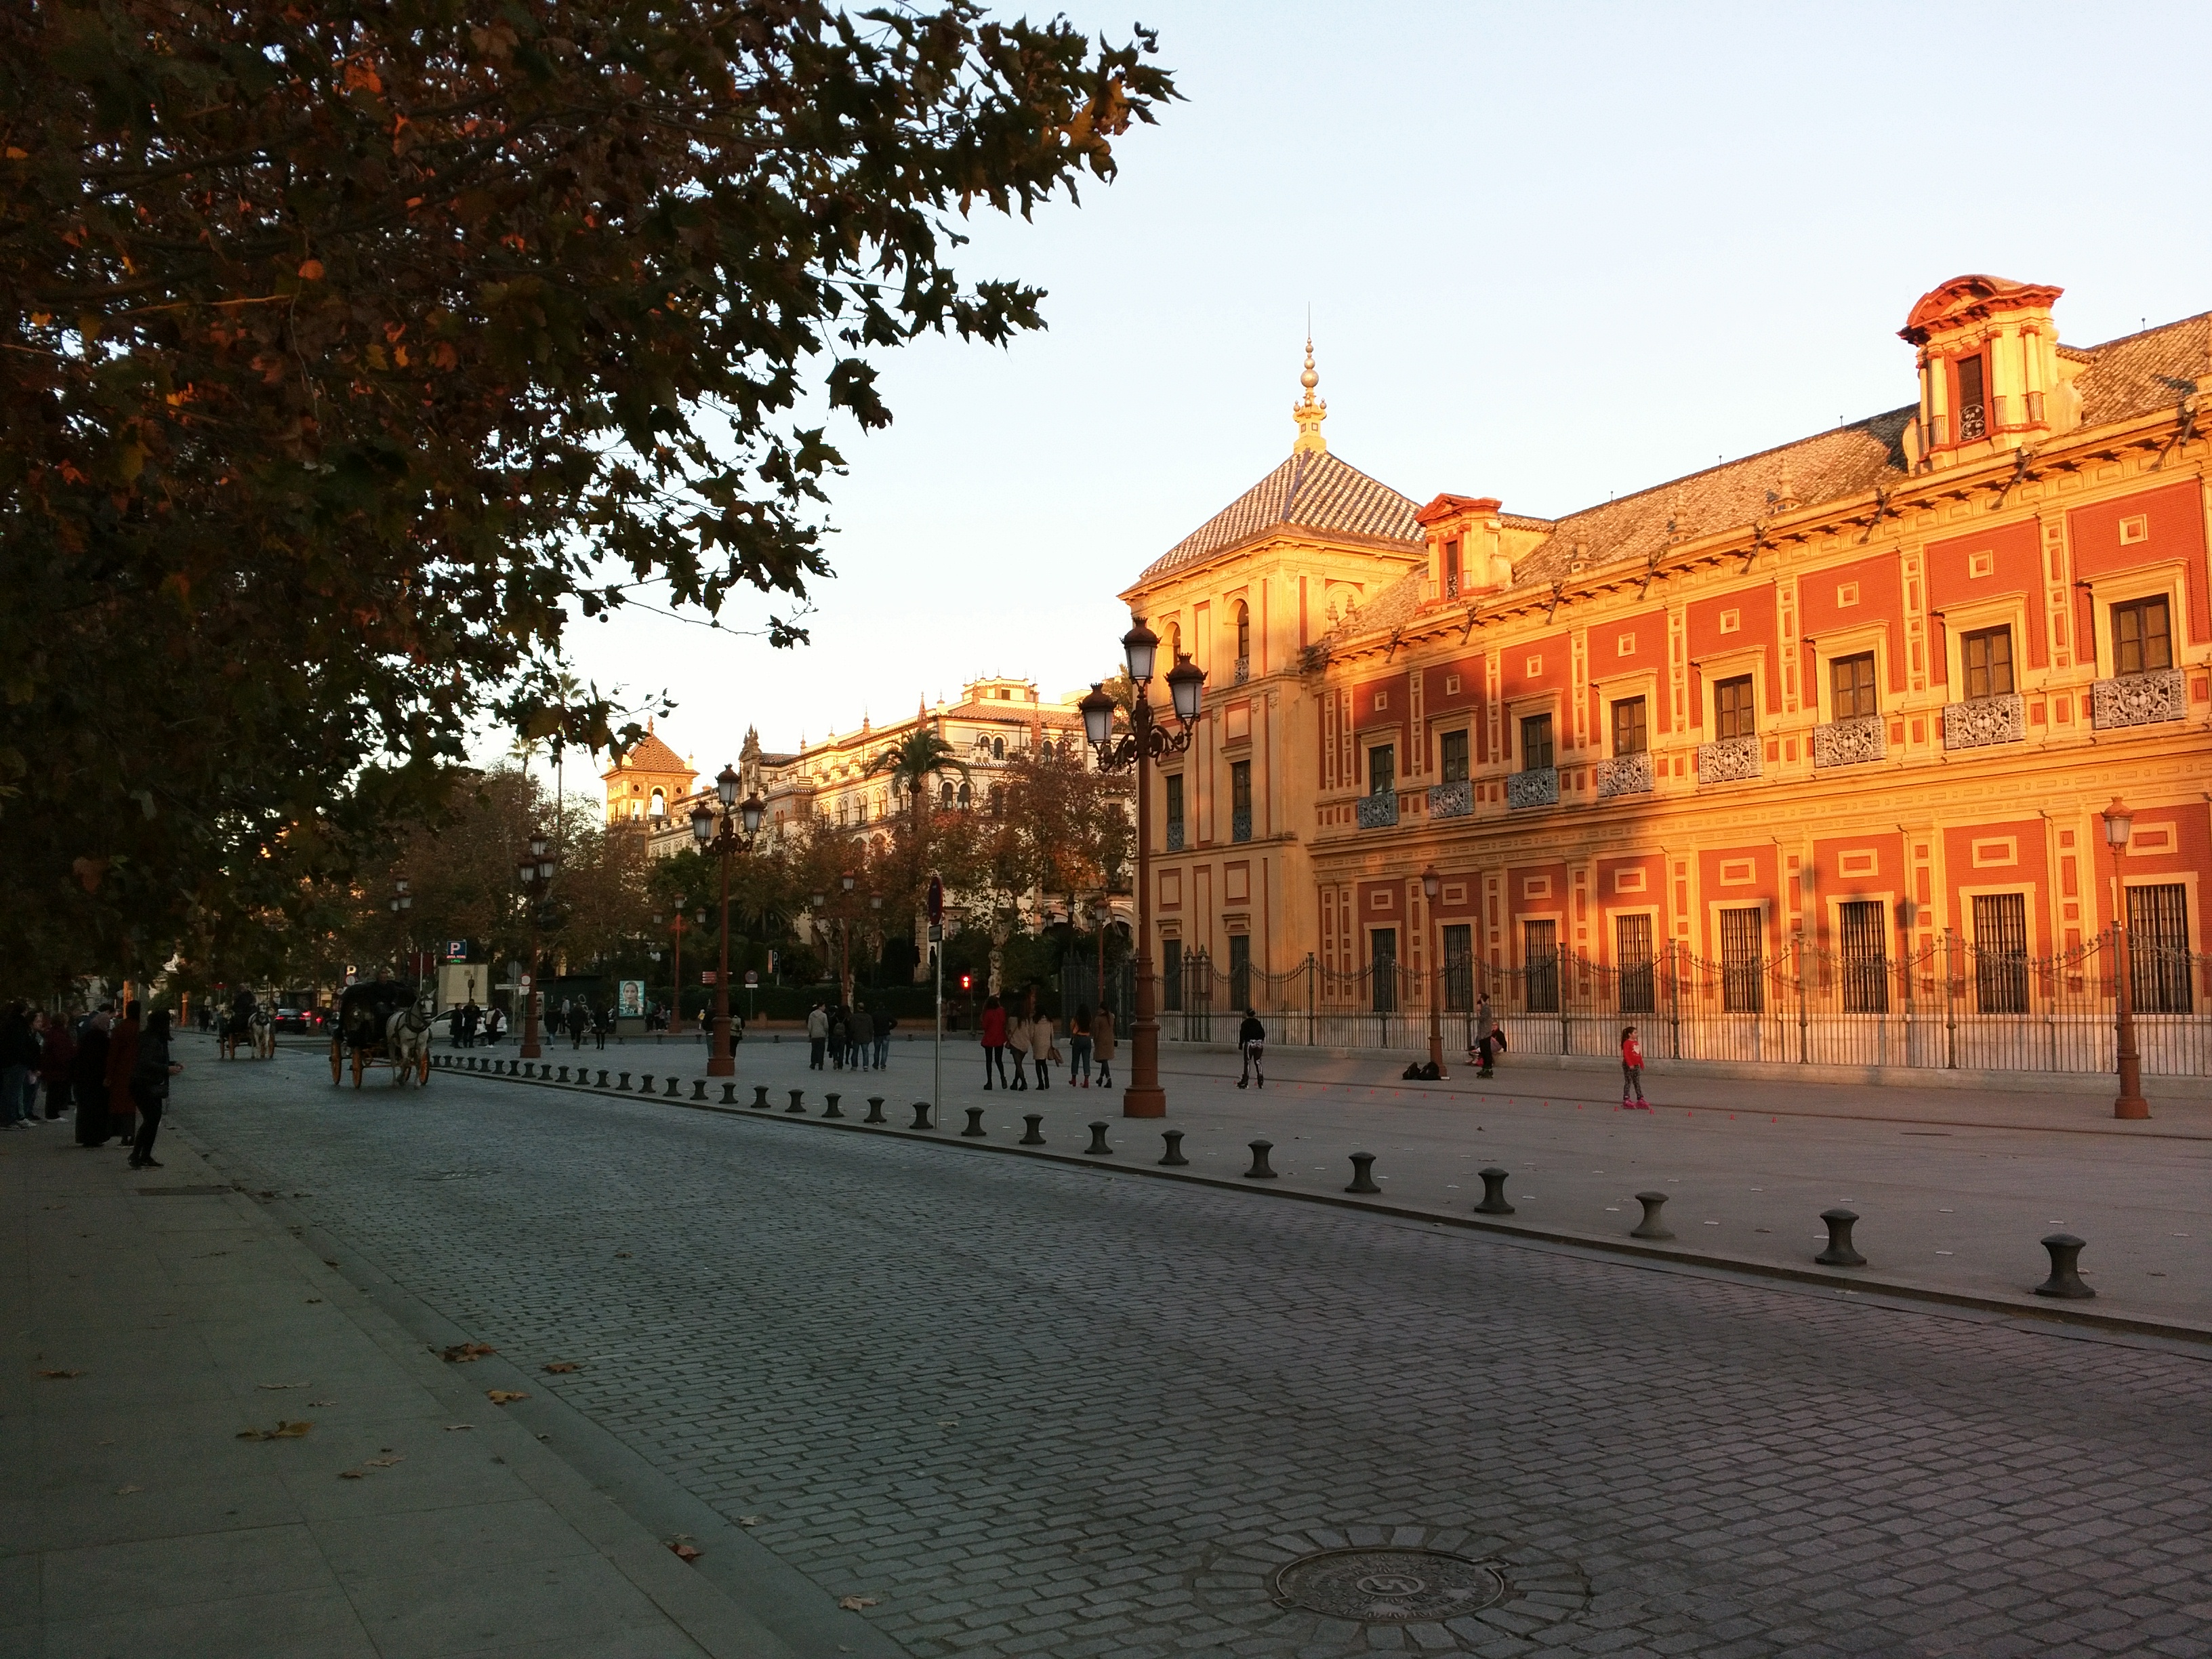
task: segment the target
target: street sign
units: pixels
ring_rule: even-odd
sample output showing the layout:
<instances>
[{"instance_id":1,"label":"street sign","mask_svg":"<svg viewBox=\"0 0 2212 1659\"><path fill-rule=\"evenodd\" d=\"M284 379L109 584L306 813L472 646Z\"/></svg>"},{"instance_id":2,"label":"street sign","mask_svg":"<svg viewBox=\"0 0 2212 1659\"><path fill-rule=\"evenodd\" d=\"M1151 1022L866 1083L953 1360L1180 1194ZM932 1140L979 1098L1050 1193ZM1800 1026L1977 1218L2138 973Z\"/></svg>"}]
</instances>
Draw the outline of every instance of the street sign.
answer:
<instances>
[{"instance_id":1,"label":"street sign","mask_svg":"<svg viewBox=\"0 0 2212 1659\"><path fill-rule=\"evenodd\" d=\"M700 982L703 985L714 985L717 983L717 972L714 970L702 970L700 976Z\"/></svg>"},{"instance_id":2,"label":"street sign","mask_svg":"<svg viewBox=\"0 0 2212 1659\"><path fill-rule=\"evenodd\" d=\"M445 950L446 960L453 962L465 961L468 954L468 942L465 939L447 941Z\"/></svg>"},{"instance_id":3,"label":"street sign","mask_svg":"<svg viewBox=\"0 0 2212 1659\"><path fill-rule=\"evenodd\" d=\"M532 975L523 973L516 982L523 988L527 988L532 985L533 981Z\"/></svg>"},{"instance_id":4,"label":"street sign","mask_svg":"<svg viewBox=\"0 0 2212 1659\"><path fill-rule=\"evenodd\" d=\"M744 982L746 988L757 988L759 981L759 975L757 970L749 970L744 974Z\"/></svg>"}]
</instances>

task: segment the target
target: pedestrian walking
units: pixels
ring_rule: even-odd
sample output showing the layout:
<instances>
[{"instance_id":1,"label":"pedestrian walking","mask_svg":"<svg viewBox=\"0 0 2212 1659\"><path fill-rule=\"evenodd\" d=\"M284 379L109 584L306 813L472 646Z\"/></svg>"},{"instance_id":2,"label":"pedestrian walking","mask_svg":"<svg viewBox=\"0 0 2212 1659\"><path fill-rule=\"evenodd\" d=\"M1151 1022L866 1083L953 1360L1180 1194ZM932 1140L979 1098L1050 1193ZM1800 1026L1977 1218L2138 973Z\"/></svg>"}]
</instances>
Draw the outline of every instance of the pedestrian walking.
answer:
<instances>
[{"instance_id":1,"label":"pedestrian walking","mask_svg":"<svg viewBox=\"0 0 2212 1659\"><path fill-rule=\"evenodd\" d=\"M71 1073L72 1092L76 1106L76 1140L81 1147L92 1148L104 1145L112 1135L105 1079L113 1018L112 1004L103 1004L82 1024L76 1034L76 1053Z\"/></svg>"},{"instance_id":2,"label":"pedestrian walking","mask_svg":"<svg viewBox=\"0 0 2212 1659\"><path fill-rule=\"evenodd\" d=\"M879 1071L886 1068L890 1035L897 1022L888 1012L878 1012L875 1019L874 1066Z\"/></svg>"},{"instance_id":3,"label":"pedestrian walking","mask_svg":"<svg viewBox=\"0 0 2212 1659\"><path fill-rule=\"evenodd\" d=\"M994 1072L1000 1085L1006 1085L1004 1067L1005 1052L1009 1033L1007 1015L999 998L994 995L987 999L981 1022L981 1034L985 1059L985 1091L992 1089Z\"/></svg>"},{"instance_id":4,"label":"pedestrian walking","mask_svg":"<svg viewBox=\"0 0 2212 1659\"><path fill-rule=\"evenodd\" d=\"M817 1000L808 1014L805 1029L810 1045L809 1069L819 1071L823 1069L825 1046L830 1032L829 1018L821 1002Z\"/></svg>"},{"instance_id":5,"label":"pedestrian walking","mask_svg":"<svg viewBox=\"0 0 2212 1659\"><path fill-rule=\"evenodd\" d=\"M1486 991L1480 998L1470 1024L1475 1039L1469 1050L1469 1059L1478 1065L1478 1077L1488 1078L1493 1075L1495 1059L1506 1047L1504 1033L1494 1015L1489 995Z\"/></svg>"},{"instance_id":6,"label":"pedestrian walking","mask_svg":"<svg viewBox=\"0 0 2212 1659\"><path fill-rule=\"evenodd\" d=\"M604 1005L592 1013L592 1030L597 1051L604 1051L607 1036L614 1024L615 1015L611 1005Z\"/></svg>"},{"instance_id":7,"label":"pedestrian walking","mask_svg":"<svg viewBox=\"0 0 2212 1659\"><path fill-rule=\"evenodd\" d=\"M170 1057L170 1015L167 1009L155 1010L138 1038L137 1057L128 1083L139 1120L129 1166L137 1169L161 1168L152 1154L169 1092L169 1079L184 1068Z\"/></svg>"},{"instance_id":8,"label":"pedestrian walking","mask_svg":"<svg viewBox=\"0 0 2212 1659\"><path fill-rule=\"evenodd\" d=\"M571 1038L572 1050L580 1049L581 1042L588 1024L589 1017L585 1004L580 1000L568 1006L566 1015L568 1030Z\"/></svg>"},{"instance_id":9,"label":"pedestrian walking","mask_svg":"<svg viewBox=\"0 0 2212 1659\"><path fill-rule=\"evenodd\" d=\"M829 1016L828 1045L833 1070L842 1071L846 1066L848 1040L848 1014L842 1004L833 1006Z\"/></svg>"},{"instance_id":10,"label":"pedestrian walking","mask_svg":"<svg viewBox=\"0 0 2212 1659\"><path fill-rule=\"evenodd\" d=\"M135 1139L137 1110L129 1085L135 1070L141 1036L141 1003L134 999L125 1006L122 1019L111 1029L105 1080L109 1115L115 1136L130 1145Z\"/></svg>"},{"instance_id":11,"label":"pedestrian walking","mask_svg":"<svg viewBox=\"0 0 2212 1659\"><path fill-rule=\"evenodd\" d=\"M504 1009L495 1003L485 1015L486 1044L494 1047L501 1042L508 1024L508 1018Z\"/></svg>"},{"instance_id":12,"label":"pedestrian walking","mask_svg":"<svg viewBox=\"0 0 2212 1659\"><path fill-rule=\"evenodd\" d=\"M1079 1005L1070 1025L1069 1081L1072 1086L1087 1089L1090 1085L1092 1043L1090 1030L1091 1011L1088 1005Z\"/></svg>"},{"instance_id":13,"label":"pedestrian walking","mask_svg":"<svg viewBox=\"0 0 2212 1659\"><path fill-rule=\"evenodd\" d=\"M856 1004L848 1026L848 1035L856 1068L866 1068L873 1056L874 1030L872 1017L865 1004Z\"/></svg>"},{"instance_id":14,"label":"pedestrian walking","mask_svg":"<svg viewBox=\"0 0 2212 1659\"><path fill-rule=\"evenodd\" d=\"M67 1017L58 1015L50 1018L41 1036L40 1077L46 1090L46 1117L49 1121L59 1119L70 1105L72 1071L77 1047Z\"/></svg>"},{"instance_id":15,"label":"pedestrian walking","mask_svg":"<svg viewBox=\"0 0 2212 1659\"><path fill-rule=\"evenodd\" d=\"M1050 1088L1049 1064L1058 1054L1054 1041L1054 1023L1048 1014L1039 1012L1031 1021L1030 1026L1030 1046L1035 1070L1036 1088L1042 1090Z\"/></svg>"},{"instance_id":16,"label":"pedestrian walking","mask_svg":"<svg viewBox=\"0 0 2212 1659\"><path fill-rule=\"evenodd\" d=\"M40 1044L27 1008L20 1003L10 1003L0 1018L0 1129L28 1128L35 1120L35 1085L40 1060Z\"/></svg>"},{"instance_id":17,"label":"pedestrian walking","mask_svg":"<svg viewBox=\"0 0 2212 1659\"><path fill-rule=\"evenodd\" d=\"M1238 1044L1243 1064L1243 1070L1237 1086L1243 1090L1255 1078L1260 1087L1264 1088L1264 1076L1261 1066L1266 1039L1264 1027L1252 1007L1247 1007L1239 1030Z\"/></svg>"},{"instance_id":18,"label":"pedestrian walking","mask_svg":"<svg viewBox=\"0 0 2212 1659\"><path fill-rule=\"evenodd\" d=\"M1017 1008L1010 1011L1006 1022L1006 1048L1012 1063L1012 1081L1011 1086L1015 1091L1026 1091L1029 1087L1027 1078L1027 1065L1030 1039L1030 1020L1023 1010Z\"/></svg>"},{"instance_id":19,"label":"pedestrian walking","mask_svg":"<svg viewBox=\"0 0 2212 1659\"><path fill-rule=\"evenodd\" d=\"M1115 1045L1115 1031L1114 1018L1110 1008L1102 1003L1092 1017L1090 1033L1097 1064L1097 1082L1100 1088L1111 1088L1110 1068Z\"/></svg>"},{"instance_id":20,"label":"pedestrian walking","mask_svg":"<svg viewBox=\"0 0 2212 1659\"><path fill-rule=\"evenodd\" d=\"M1624 1079L1624 1094L1622 1105L1625 1109L1651 1109L1644 1097L1641 1078L1644 1060L1636 1026L1631 1025L1622 1030L1620 1051Z\"/></svg>"},{"instance_id":21,"label":"pedestrian walking","mask_svg":"<svg viewBox=\"0 0 2212 1659\"><path fill-rule=\"evenodd\" d=\"M475 1046L477 1036L483 1019L483 1011L471 997L462 1009L462 1042L464 1047L471 1048Z\"/></svg>"}]
</instances>

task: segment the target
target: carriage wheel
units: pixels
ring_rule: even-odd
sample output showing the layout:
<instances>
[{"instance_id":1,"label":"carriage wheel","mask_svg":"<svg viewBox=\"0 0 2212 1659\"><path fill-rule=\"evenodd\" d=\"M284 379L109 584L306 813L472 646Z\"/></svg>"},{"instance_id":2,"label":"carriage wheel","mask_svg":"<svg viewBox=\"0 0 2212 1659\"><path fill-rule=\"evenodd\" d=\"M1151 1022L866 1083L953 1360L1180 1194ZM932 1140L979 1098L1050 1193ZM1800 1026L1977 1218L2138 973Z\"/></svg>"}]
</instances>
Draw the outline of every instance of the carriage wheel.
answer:
<instances>
[{"instance_id":1,"label":"carriage wheel","mask_svg":"<svg viewBox=\"0 0 2212 1659\"><path fill-rule=\"evenodd\" d=\"M426 1044L418 1058L417 1066L417 1086L426 1086L431 1069L429 1051Z\"/></svg>"},{"instance_id":2,"label":"carriage wheel","mask_svg":"<svg viewBox=\"0 0 2212 1659\"><path fill-rule=\"evenodd\" d=\"M352 1052L352 1079L354 1087L357 1090L361 1089L366 1064L365 1050L356 1047Z\"/></svg>"},{"instance_id":3,"label":"carriage wheel","mask_svg":"<svg viewBox=\"0 0 2212 1659\"><path fill-rule=\"evenodd\" d=\"M339 1038L334 1036L331 1046L331 1068L334 1087L342 1082L343 1048Z\"/></svg>"}]
</instances>

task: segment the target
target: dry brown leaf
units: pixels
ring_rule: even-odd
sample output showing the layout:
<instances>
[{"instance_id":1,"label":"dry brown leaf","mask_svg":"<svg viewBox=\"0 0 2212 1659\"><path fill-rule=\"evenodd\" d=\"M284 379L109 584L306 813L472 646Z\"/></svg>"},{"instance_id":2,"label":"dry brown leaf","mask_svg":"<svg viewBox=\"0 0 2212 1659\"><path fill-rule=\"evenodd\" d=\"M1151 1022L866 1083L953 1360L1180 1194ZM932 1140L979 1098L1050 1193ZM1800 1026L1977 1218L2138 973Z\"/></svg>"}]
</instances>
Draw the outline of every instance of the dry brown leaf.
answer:
<instances>
[{"instance_id":1,"label":"dry brown leaf","mask_svg":"<svg viewBox=\"0 0 2212 1659\"><path fill-rule=\"evenodd\" d=\"M744 1516L738 1518L738 1522L741 1527L749 1528L762 1524L765 1518L759 1516Z\"/></svg>"},{"instance_id":2,"label":"dry brown leaf","mask_svg":"<svg viewBox=\"0 0 2212 1659\"><path fill-rule=\"evenodd\" d=\"M496 1389L486 1390L486 1396L492 1403L502 1406L513 1401L526 1400L530 1397L526 1392Z\"/></svg>"},{"instance_id":3,"label":"dry brown leaf","mask_svg":"<svg viewBox=\"0 0 2212 1659\"><path fill-rule=\"evenodd\" d=\"M278 1391L301 1389L310 1385L307 1382L289 1383L264 1383L257 1385L258 1389L266 1391Z\"/></svg>"},{"instance_id":4,"label":"dry brown leaf","mask_svg":"<svg viewBox=\"0 0 2212 1659\"><path fill-rule=\"evenodd\" d=\"M841 1597L837 1605L842 1609L856 1611L878 1605L877 1598L855 1595Z\"/></svg>"},{"instance_id":5,"label":"dry brown leaf","mask_svg":"<svg viewBox=\"0 0 2212 1659\"><path fill-rule=\"evenodd\" d=\"M85 1370L66 1370L47 1369L39 1370L34 1374L42 1378L54 1380L69 1380L77 1378L88 1374Z\"/></svg>"},{"instance_id":6,"label":"dry brown leaf","mask_svg":"<svg viewBox=\"0 0 2212 1659\"><path fill-rule=\"evenodd\" d=\"M498 1352L495 1347L481 1343L471 1342L450 1346L440 1351L440 1357L447 1363L470 1363L482 1358L494 1355Z\"/></svg>"},{"instance_id":7,"label":"dry brown leaf","mask_svg":"<svg viewBox=\"0 0 2212 1659\"><path fill-rule=\"evenodd\" d=\"M312 1407L335 1407L338 1402L334 1400L320 1400L306 1402Z\"/></svg>"},{"instance_id":8,"label":"dry brown leaf","mask_svg":"<svg viewBox=\"0 0 2212 1659\"><path fill-rule=\"evenodd\" d=\"M445 1431L470 1431L473 1429L473 1425L464 1423L445 1425Z\"/></svg>"},{"instance_id":9,"label":"dry brown leaf","mask_svg":"<svg viewBox=\"0 0 2212 1659\"><path fill-rule=\"evenodd\" d=\"M629 1259L632 1258L632 1253L628 1251L618 1251L615 1253L617 1259Z\"/></svg>"},{"instance_id":10,"label":"dry brown leaf","mask_svg":"<svg viewBox=\"0 0 2212 1659\"><path fill-rule=\"evenodd\" d=\"M561 1374L572 1373L580 1369L576 1362L550 1362L544 1364L542 1369L548 1373Z\"/></svg>"},{"instance_id":11,"label":"dry brown leaf","mask_svg":"<svg viewBox=\"0 0 2212 1659\"><path fill-rule=\"evenodd\" d=\"M369 1468L387 1468L394 1466L398 1462L404 1461L404 1454L365 1460L365 1466Z\"/></svg>"},{"instance_id":12,"label":"dry brown leaf","mask_svg":"<svg viewBox=\"0 0 2212 1659\"><path fill-rule=\"evenodd\" d=\"M348 1469L340 1471L338 1478L347 1480L362 1480L367 1478L365 1469Z\"/></svg>"},{"instance_id":13,"label":"dry brown leaf","mask_svg":"<svg viewBox=\"0 0 2212 1659\"><path fill-rule=\"evenodd\" d=\"M125 1495L137 1492L143 1490L141 1486L135 1485L126 1485L115 1490L117 1495Z\"/></svg>"},{"instance_id":14,"label":"dry brown leaf","mask_svg":"<svg viewBox=\"0 0 2212 1659\"><path fill-rule=\"evenodd\" d=\"M672 1542L666 1547L681 1559L689 1562L698 1559L702 1553L690 1542Z\"/></svg>"},{"instance_id":15,"label":"dry brown leaf","mask_svg":"<svg viewBox=\"0 0 2212 1659\"><path fill-rule=\"evenodd\" d=\"M243 1439L264 1441L283 1438L296 1438L305 1437L313 1425L311 1420L281 1421L274 1430L252 1429L240 1432L236 1437Z\"/></svg>"}]
</instances>

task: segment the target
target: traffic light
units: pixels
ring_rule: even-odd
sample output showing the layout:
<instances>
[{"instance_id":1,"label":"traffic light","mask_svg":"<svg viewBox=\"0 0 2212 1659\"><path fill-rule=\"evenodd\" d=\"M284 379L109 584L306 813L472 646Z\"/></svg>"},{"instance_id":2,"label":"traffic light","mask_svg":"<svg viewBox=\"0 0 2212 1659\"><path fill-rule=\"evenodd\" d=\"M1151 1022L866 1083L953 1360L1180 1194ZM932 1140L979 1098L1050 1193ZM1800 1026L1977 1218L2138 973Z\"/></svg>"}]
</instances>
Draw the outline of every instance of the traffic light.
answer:
<instances>
[{"instance_id":1,"label":"traffic light","mask_svg":"<svg viewBox=\"0 0 2212 1659\"><path fill-rule=\"evenodd\" d=\"M972 990L973 980L973 974L963 972L959 978L959 988L963 994Z\"/></svg>"}]
</instances>

